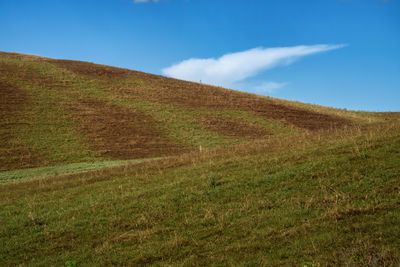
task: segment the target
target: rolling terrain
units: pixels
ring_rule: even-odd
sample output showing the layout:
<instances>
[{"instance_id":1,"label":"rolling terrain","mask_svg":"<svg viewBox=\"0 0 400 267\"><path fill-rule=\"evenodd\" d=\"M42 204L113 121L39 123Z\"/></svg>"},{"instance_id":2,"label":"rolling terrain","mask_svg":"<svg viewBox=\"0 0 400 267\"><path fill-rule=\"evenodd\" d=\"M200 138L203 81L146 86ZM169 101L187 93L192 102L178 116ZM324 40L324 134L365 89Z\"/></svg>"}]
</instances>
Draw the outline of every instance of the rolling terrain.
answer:
<instances>
[{"instance_id":1,"label":"rolling terrain","mask_svg":"<svg viewBox=\"0 0 400 267\"><path fill-rule=\"evenodd\" d=\"M323 266L330 265L371 266L399 266L400 260L400 114L349 111L276 99L124 69L78 61L60 60L20 54L0 52L0 222L0 266L25 265L49 266L58 265L209 265Z\"/></svg>"}]
</instances>

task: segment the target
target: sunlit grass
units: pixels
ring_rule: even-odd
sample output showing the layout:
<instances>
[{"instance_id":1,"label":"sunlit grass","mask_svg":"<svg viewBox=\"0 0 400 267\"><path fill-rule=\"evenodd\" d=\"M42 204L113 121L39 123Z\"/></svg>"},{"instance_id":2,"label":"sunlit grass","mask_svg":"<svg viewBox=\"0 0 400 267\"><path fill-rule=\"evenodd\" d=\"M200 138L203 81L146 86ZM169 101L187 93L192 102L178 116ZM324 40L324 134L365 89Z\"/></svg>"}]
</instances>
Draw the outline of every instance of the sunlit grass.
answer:
<instances>
[{"instance_id":1,"label":"sunlit grass","mask_svg":"<svg viewBox=\"0 0 400 267\"><path fill-rule=\"evenodd\" d=\"M103 161L86 162L78 163L67 164L63 165L42 167L21 169L16 170L6 171L0 172L0 184L9 183L24 182L37 179L42 179L60 176L64 175L82 173L90 171L121 166L130 166L134 164L141 163L155 159L136 159L134 160L125 160Z\"/></svg>"},{"instance_id":2,"label":"sunlit grass","mask_svg":"<svg viewBox=\"0 0 400 267\"><path fill-rule=\"evenodd\" d=\"M120 169L105 173L91 173L58 179L56 183L49 178L42 181L0 187L2 211L0 215L7 223L1 226L1 237L8 245L0 250L4 264L60 265L69 260L82 264L106 265L110 264L127 265L153 264L192 265L239 265L300 265L309 261L322 266L351 264L360 265L372 261L382 265L397 265L399 257L398 237L400 214L399 206L400 148L399 126L393 124L362 131L286 137L282 143L277 138L250 145L177 157L140 166Z\"/></svg>"}]
</instances>

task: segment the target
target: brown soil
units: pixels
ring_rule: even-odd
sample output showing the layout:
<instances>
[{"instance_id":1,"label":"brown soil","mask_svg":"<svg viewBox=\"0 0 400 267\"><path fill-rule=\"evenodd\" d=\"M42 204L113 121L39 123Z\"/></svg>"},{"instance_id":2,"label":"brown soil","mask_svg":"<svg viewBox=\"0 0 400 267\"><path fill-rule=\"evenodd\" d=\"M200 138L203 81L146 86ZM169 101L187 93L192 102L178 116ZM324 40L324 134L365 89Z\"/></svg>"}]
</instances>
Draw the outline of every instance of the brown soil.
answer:
<instances>
[{"instance_id":1,"label":"brown soil","mask_svg":"<svg viewBox=\"0 0 400 267\"><path fill-rule=\"evenodd\" d=\"M24 119L17 113L28 105L28 96L24 91L14 86L12 86L0 78L0 154L0 171L18 168L32 167L40 165L40 160L36 157L33 154L27 146L21 142L15 132L17 126L24 123ZM0 72L2 71L2 67L0 63Z\"/></svg>"},{"instance_id":2,"label":"brown soil","mask_svg":"<svg viewBox=\"0 0 400 267\"><path fill-rule=\"evenodd\" d=\"M206 128L210 130L226 136L242 137L251 139L264 137L272 133L256 125L249 123L245 122L241 122L220 117L214 116L209 116L202 120L202 122Z\"/></svg>"},{"instance_id":3,"label":"brown soil","mask_svg":"<svg viewBox=\"0 0 400 267\"><path fill-rule=\"evenodd\" d=\"M174 155L187 151L184 147L173 143L169 140L163 137L163 134L154 127L155 123L151 117L135 112L134 110L91 100L87 100L77 103L68 105L68 109L74 112L73 119L77 121L80 126L80 131L87 137L89 146L94 150L98 151L101 155L113 158L124 159L154 157Z\"/></svg>"}]
</instances>

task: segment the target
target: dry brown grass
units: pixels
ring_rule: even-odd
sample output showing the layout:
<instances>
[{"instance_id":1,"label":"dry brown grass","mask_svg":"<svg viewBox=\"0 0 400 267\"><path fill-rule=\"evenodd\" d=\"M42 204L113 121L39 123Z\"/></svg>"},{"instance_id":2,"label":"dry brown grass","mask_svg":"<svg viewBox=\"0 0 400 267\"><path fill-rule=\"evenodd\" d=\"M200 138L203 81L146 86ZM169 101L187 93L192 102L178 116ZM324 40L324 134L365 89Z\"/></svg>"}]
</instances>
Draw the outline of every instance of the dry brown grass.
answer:
<instances>
[{"instance_id":1,"label":"dry brown grass","mask_svg":"<svg viewBox=\"0 0 400 267\"><path fill-rule=\"evenodd\" d=\"M91 148L107 158L125 159L167 156L179 154L189 150L178 144L173 144L170 140L166 139L160 131L157 131L156 123L151 116L146 115L135 111L132 107L131 109L92 100L83 101L76 103L67 103L67 109L73 112L72 118L77 121L80 126L80 131L89 138Z\"/></svg>"},{"instance_id":2,"label":"dry brown grass","mask_svg":"<svg viewBox=\"0 0 400 267\"><path fill-rule=\"evenodd\" d=\"M200 121L205 125L207 129L218 132L222 135L229 136L242 137L246 138L251 139L261 138L269 135L273 135L273 133L259 126L249 123L245 121L238 121L216 116L208 116Z\"/></svg>"},{"instance_id":3,"label":"dry brown grass","mask_svg":"<svg viewBox=\"0 0 400 267\"><path fill-rule=\"evenodd\" d=\"M26 120L22 114L24 109L29 103L29 98L26 92L15 86L8 83L0 78L0 143L1 144L0 151L0 171L16 168L23 168L36 166L40 165L41 161L33 152L26 143L23 142L15 131L15 128L19 125L25 124ZM0 65L0 73L2 70L2 65Z\"/></svg>"}]
</instances>

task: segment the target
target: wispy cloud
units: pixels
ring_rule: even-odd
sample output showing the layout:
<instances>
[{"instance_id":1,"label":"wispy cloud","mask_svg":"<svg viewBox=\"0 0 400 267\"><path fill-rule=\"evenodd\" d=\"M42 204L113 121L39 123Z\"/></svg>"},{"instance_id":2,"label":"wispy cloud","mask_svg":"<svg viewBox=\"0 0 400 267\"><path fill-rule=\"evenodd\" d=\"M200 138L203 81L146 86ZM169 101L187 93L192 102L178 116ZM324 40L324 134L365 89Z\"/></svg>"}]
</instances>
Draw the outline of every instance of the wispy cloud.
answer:
<instances>
[{"instance_id":1,"label":"wispy cloud","mask_svg":"<svg viewBox=\"0 0 400 267\"><path fill-rule=\"evenodd\" d=\"M159 2L159 0L133 0L134 3L149 3L154 2L155 3Z\"/></svg>"},{"instance_id":2,"label":"wispy cloud","mask_svg":"<svg viewBox=\"0 0 400 267\"><path fill-rule=\"evenodd\" d=\"M245 81L241 82L238 82L230 85L229 88L244 91L250 92L263 95L266 94L270 94L276 92L277 90L286 86L290 83L286 82L282 82L262 81Z\"/></svg>"},{"instance_id":3,"label":"wispy cloud","mask_svg":"<svg viewBox=\"0 0 400 267\"><path fill-rule=\"evenodd\" d=\"M252 87L254 92L262 94L263 93L270 93L274 91L287 85L288 83L269 82L268 82L264 82L260 84Z\"/></svg>"},{"instance_id":4,"label":"wispy cloud","mask_svg":"<svg viewBox=\"0 0 400 267\"><path fill-rule=\"evenodd\" d=\"M192 58L173 65L162 70L162 74L175 78L192 81L227 87L238 87L234 85L256 75L261 72L278 66L291 64L300 58L305 56L341 48L346 45L332 45L320 44L320 45L267 48L260 47L240 52L226 54L218 58ZM285 83L266 82L253 88L258 91L262 90L266 91L276 89L285 85Z\"/></svg>"}]
</instances>

